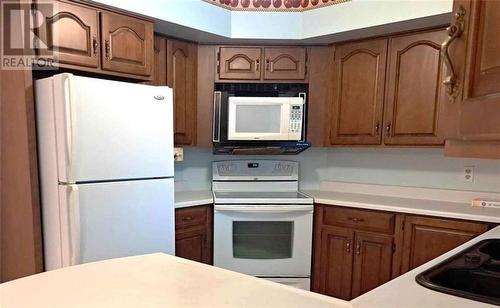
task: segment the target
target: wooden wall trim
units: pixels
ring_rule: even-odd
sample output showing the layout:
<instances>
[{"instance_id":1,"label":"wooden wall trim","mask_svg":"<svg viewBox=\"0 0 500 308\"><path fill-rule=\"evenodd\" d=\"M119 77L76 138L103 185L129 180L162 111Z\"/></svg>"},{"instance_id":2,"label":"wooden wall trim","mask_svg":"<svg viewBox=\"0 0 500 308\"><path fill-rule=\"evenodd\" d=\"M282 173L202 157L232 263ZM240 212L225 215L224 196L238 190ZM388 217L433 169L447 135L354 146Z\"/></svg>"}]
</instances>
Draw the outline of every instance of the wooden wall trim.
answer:
<instances>
[{"instance_id":1,"label":"wooden wall trim","mask_svg":"<svg viewBox=\"0 0 500 308\"><path fill-rule=\"evenodd\" d=\"M0 240L1 252L0 281L6 281L43 271L41 229L36 144L35 113L34 108L32 78L31 71L12 71L1 70L1 101L2 105L1 120L1 175L2 181L0 189L1 225L1 236Z\"/></svg>"}]
</instances>

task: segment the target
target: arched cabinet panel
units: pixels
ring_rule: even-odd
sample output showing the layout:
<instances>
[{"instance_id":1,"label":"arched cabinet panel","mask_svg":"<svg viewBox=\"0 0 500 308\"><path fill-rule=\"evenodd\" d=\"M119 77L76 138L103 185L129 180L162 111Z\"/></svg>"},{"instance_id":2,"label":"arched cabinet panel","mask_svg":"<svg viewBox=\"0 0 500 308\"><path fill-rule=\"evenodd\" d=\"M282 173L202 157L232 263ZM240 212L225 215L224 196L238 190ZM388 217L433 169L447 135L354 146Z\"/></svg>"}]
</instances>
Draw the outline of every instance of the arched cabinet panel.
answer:
<instances>
[{"instance_id":1,"label":"arched cabinet panel","mask_svg":"<svg viewBox=\"0 0 500 308\"><path fill-rule=\"evenodd\" d=\"M441 54L441 43L447 38L444 30L428 32L390 38L389 42L388 75L386 90L386 101L384 127L384 143L399 145L434 145L443 144L443 140L438 135L439 105L440 97L445 93L441 82L444 78Z\"/></svg>"},{"instance_id":2,"label":"arched cabinet panel","mask_svg":"<svg viewBox=\"0 0 500 308\"><path fill-rule=\"evenodd\" d=\"M306 75L306 48L300 47L293 48L295 47L280 48L276 47L277 48L265 48L264 54L265 64L264 79L271 80L298 80L305 79Z\"/></svg>"},{"instance_id":3,"label":"arched cabinet panel","mask_svg":"<svg viewBox=\"0 0 500 308\"><path fill-rule=\"evenodd\" d=\"M116 72L147 76L151 74L153 55L153 31L152 24L131 17L105 12L101 12L101 29L103 46L102 69Z\"/></svg>"},{"instance_id":4,"label":"arched cabinet panel","mask_svg":"<svg viewBox=\"0 0 500 308\"><path fill-rule=\"evenodd\" d=\"M197 86L197 46L191 43L174 40L168 40L167 45L167 85L173 89L174 111L174 143L177 145L194 145L196 138L196 118L197 114L196 110L197 98L196 92Z\"/></svg>"},{"instance_id":5,"label":"arched cabinet panel","mask_svg":"<svg viewBox=\"0 0 500 308\"><path fill-rule=\"evenodd\" d=\"M330 143L334 145L354 144L369 145L381 143L381 129L384 93L387 39L373 40L351 43L338 46L335 53L333 90L334 96L331 115Z\"/></svg>"},{"instance_id":6,"label":"arched cabinet panel","mask_svg":"<svg viewBox=\"0 0 500 308\"><path fill-rule=\"evenodd\" d=\"M44 42L46 46L38 46L38 53L41 57L53 55L57 63L73 64L96 68L98 67L100 51L98 32L98 12L96 9L84 7L76 4L72 4L64 2L54 2L53 6L39 6L43 19L41 22L41 27L37 29L40 42Z\"/></svg>"},{"instance_id":7,"label":"arched cabinet panel","mask_svg":"<svg viewBox=\"0 0 500 308\"><path fill-rule=\"evenodd\" d=\"M219 65L218 66L218 74L219 79L230 79L253 80L259 80L261 77L261 48L253 47L221 47L219 51L218 58Z\"/></svg>"}]
</instances>

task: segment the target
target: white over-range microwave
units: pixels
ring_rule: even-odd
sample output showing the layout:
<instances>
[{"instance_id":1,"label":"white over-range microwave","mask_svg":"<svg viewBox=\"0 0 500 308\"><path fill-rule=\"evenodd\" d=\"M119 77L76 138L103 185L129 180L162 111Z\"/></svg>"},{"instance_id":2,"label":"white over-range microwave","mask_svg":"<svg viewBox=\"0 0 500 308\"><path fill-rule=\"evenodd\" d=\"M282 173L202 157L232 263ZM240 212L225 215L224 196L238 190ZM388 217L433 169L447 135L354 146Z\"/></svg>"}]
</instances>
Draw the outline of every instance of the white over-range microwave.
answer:
<instances>
[{"instance_id":1,"label":"white over-range microwave","mask_svg":"<svg viewBox=\"0 0 500 308\"><path fill-rule=\"evenodd\" d=\"M233 96L228 98L227 129L227 140L261 140L270 141L275 140L298 141L302 139L302 128L304 112L304 99L301 97L239 97Z\"/></svg>"},{"instance_id":2,"label":"white over-range microwave","mask_svg":"<svg viewBox=\"0 0 500 308\"><path fill-rule=\"evenodd\" d=\"M268 154L296 154L309 147L306 138L306 93L298 93L293 96L256 96L236 95L232 93L221 91L215 91L214 97L213 138L215 153L230 154Z\"/></svg>"}]
</instances>

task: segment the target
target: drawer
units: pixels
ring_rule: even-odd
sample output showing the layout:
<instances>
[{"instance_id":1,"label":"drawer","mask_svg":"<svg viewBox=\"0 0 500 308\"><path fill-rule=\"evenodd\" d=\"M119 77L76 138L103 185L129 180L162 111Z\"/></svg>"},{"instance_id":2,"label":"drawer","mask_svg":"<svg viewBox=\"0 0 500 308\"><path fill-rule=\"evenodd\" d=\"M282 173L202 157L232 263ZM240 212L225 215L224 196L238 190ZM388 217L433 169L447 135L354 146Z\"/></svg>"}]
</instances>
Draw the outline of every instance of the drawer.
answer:
<instances>
[{"instance_id":1,"label":"drawer","mask_svg":"<svg viewBox=\"0 0 500 308\"><path fill-rule=\"evenodd\" d=\"M197 226L203 226L207 224L207 211L211 208L207 206L199 206L195 207L181 208L175 210L175 229L183 228L187 228Z\"/></svg>"},{"instance_id":2,"label":"drawer","mask_svg":"<svg viewBox=\"0 0 500 308\"><path fill-rule=\"evenodd\" d=\"M323 224L330 225L352 228L359 230L371 231L390 234L394 234L395 214L391 213L357 209L332 206L324 206Z\"/></svg>"}]
</instances>

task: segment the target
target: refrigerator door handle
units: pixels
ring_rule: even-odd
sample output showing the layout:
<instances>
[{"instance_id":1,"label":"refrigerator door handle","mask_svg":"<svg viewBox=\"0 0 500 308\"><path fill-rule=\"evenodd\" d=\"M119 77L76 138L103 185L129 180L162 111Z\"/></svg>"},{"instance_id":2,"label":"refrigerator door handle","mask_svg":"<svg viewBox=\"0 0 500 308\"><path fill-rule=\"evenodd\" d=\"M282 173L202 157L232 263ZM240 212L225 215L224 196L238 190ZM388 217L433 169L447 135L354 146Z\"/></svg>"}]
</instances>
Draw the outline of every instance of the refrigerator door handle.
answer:
<instances>
[{"instance_id":1,"label":"refrigerator door handle","mask_svg":"<svg viewBox=\"0 0 500 308\"><path fill-rule=\"evenodd\" d=\"M72 179L72 175L71 173L72 167L73 139L72 115L71 104L72 97L71 95L70 78L68 75L64 75L64 88L65 102L64 106L65 112L65 121L66 151L66 155L68 166L67 171L68 169L68 179Z\"/></svg>"},{"instance_id":2,"label":"refrigerator door handle","mask_svg":"<svg viewBox=\"0 0 500 308\"><path fill-rule=\"evenodd\" d=\"M78 185L68 185L69 188L67 197L68 205L69 226L70 240L70 265L75 265L80 263L80 248L81 244L80 239L80 213L78 193Z\"/></svg>"}]
</instances>

